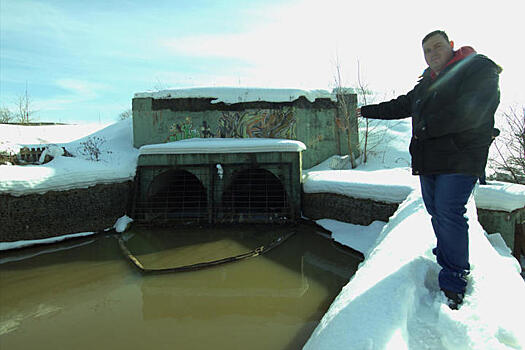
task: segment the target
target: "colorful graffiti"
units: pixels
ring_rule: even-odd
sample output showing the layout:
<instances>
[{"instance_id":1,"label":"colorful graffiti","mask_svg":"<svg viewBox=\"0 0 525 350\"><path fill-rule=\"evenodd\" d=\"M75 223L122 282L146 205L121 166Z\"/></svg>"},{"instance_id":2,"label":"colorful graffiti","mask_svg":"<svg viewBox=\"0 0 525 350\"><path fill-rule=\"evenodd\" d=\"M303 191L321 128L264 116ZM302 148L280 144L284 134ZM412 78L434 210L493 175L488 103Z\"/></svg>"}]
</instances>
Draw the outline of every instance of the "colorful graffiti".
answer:
<instances>
[{"instance_id":1,"label":"colorful graffiti","mask_svg":"<svg viewBox=\"0 0 525 350\"><path fill-rule=\"evenodd\" d=\"M218 121L217 133L218 137L247 138L295 138L295 133L296 119L291 109L281 109L277 110L262 110L254 112L223 112Z\"/></svg>"},{"instance_id":2,"label":"colorful graffiti","mask_svg":"<svg viewBox=\"0 0 525 350\"><path fill-rule=\"evenodd\" d=\"M268 138L283 138L290 139L295 138L295 131L296 121L292 110L270 110L268 111L263 111L254 118L250 120L246 127L246 132L251 139L251 137Z\"/></svg>"},{"instance_id":3,"label":"colorful graffiti","mask_svg":"<svg viewBox=\"0 0 525 350\"><path fill-rule=\"evenodd\" d=\"M186 117L185 121L181 124L177 123L173 123L169 129L169 134L165 141L165 142L169 142L198 137L200 136L197 130L193 126L193 124L190 117Z\"/></svg>"},{"instance_id":4,"label":"colorful graffiti","mask_svg":"<svg viewBox=\"0 0 525 350\"><path fill-rule=\"evenodd\" d=\"M212 133L212 127L205 119L199 128L194 126L192 120L189 116L181 123L173 123L169 130L169 134L165 141L168 142L198 137L205 138L213 137L228 138L278 138L295 139L296 135L296 120L292 109L280 109L278 110L267 110L235 112L231 111L223 112L217 121L216 132Z\"/></svg>"}]
</instances>

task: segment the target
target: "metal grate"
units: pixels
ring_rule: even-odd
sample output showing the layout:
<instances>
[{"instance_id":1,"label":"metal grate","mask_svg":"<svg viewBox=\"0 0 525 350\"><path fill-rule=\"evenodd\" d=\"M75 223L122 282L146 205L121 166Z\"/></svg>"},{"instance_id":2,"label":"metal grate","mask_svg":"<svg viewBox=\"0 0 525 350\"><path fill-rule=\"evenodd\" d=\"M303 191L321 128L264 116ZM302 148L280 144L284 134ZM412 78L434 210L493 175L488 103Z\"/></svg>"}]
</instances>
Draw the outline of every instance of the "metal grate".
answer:
<instances>
[{"instance_id":1,"label":"metal grate","mask_svg":"<svg viewBox=\"0 0 525 350\"><path fill-rule=\"evenodd\" d=\"M292 209L282 182L274 173L282 177L290 176L290 165L285 163L267 164L265 168L256 166L249 168L246 164L222 165L220 175L215 164L201 164L176 167L171 166L142 166L137 169L136 185L133 214L134 220L142 224L200 223L236 223L240 222L261 223L283 223L293 218Z\"/></svg>"},{"instance_id":2,"label":"metal grate","mask_svg":"<svg viewBox=\"0 0 525 350\"><path fill-rule=\"evenodd\" d=\"M186 170L176 169L167 170L152 178L151 170L147 169L144 173L145 178L142 178L139 186L143 191L138 196L135 206L135 215L138 221L162 223L168 221L197 221L208 220L208 209L207 190L195 174ZM204 167L203 171L208 171ZM148 178L152 180L148 183Z\"/></svg>"},{"instance_id":3,"label":"metal grate","mask_svg":"<svg viewBox=\"0 0 525 350\"><path fill-rule=\"evenodd\" d=\"M234 172L229 186L225 190L222 199L222 215L219 221L227 221L229 220L237 222L247 221L254 222L276 222L285 220L289 218L290 210L285 189L279 179L269 171L261 168L251 168L249 169L239 170Z\"/></svg>"}]
</instances>

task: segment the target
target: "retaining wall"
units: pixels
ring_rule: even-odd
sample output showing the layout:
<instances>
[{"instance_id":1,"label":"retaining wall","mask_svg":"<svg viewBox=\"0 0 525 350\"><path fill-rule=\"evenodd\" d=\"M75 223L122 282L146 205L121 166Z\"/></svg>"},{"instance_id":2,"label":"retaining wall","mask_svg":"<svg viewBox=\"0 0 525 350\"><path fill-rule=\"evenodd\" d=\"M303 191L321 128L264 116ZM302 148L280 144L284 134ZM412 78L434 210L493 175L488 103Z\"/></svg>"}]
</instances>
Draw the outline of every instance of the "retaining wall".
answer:
<instances>
[{"instance_id":1,"label":"retaining wall","mask_svg":"<svg viewBox=\"0 0 525 350\"><path fill-rule=\"evenodd\" d=\"M131 197L132 181L115 184L101 184L89 188L64 191L50 191L44 194L31 194L22 196L0 195L0 242L40 239L81 232L96 232L112 227L118 218L126 214Z\"/></svg>"}]
</instances>

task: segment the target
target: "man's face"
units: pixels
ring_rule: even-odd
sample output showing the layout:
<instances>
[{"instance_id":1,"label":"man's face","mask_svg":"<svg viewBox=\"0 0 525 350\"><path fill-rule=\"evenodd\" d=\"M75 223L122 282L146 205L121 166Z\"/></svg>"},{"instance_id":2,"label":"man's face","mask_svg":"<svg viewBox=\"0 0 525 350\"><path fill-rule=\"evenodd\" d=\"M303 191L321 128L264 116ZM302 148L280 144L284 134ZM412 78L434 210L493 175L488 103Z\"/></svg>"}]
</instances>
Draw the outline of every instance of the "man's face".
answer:
<instances>
[{"instance_id":1,"label":"man's face","mask_svg":"<svg viewBox=\"0 0 525 350\"><path fill-rule=\"evenodd\" d=\"M429 38L423 45L425 59L430 68L436 73L439 73L445 66L448 61L452 58L453 54L453 42L447 42L443 36L436 34Z\"/></svg>"}]
</instances>

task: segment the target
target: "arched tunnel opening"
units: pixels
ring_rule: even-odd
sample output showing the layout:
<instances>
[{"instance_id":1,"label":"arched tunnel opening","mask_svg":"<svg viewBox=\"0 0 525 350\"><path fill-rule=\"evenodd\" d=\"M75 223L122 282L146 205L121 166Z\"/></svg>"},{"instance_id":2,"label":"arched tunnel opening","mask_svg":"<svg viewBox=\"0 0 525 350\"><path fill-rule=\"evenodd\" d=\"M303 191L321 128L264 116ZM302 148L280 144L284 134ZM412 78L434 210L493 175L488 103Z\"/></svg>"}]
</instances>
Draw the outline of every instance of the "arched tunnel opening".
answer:
<instances>
[{"instance_id":1,"label":"arched tunnel opening","mask_svg":"<svg viewBox=\"0 0 525 350\"><path fill-rule=\"evenodd\" d=\"M224 190L222 201L223 210L225 217L229 217L235 221L242 221L243 218L259 221L275 221L286 220L290 214L290 209L285 188L279 179L268 170L257 168L251 168L234 172L229 186Z\"/></svg>"},{"instance_id":2,"label":"arched tunnel opening","mask_svg":"<svg viewBox=\"0 0 525 350\"><path fill-rule=\"evenodd\" d=\"M178 219L191 219L207 218L207 193L206 189L198 178L189 171L177 169L172 169L161 174L155 177L149 186L146 197L146 205L150 213L157 219L175 220Z\"/></svg>"}]
</instances>

